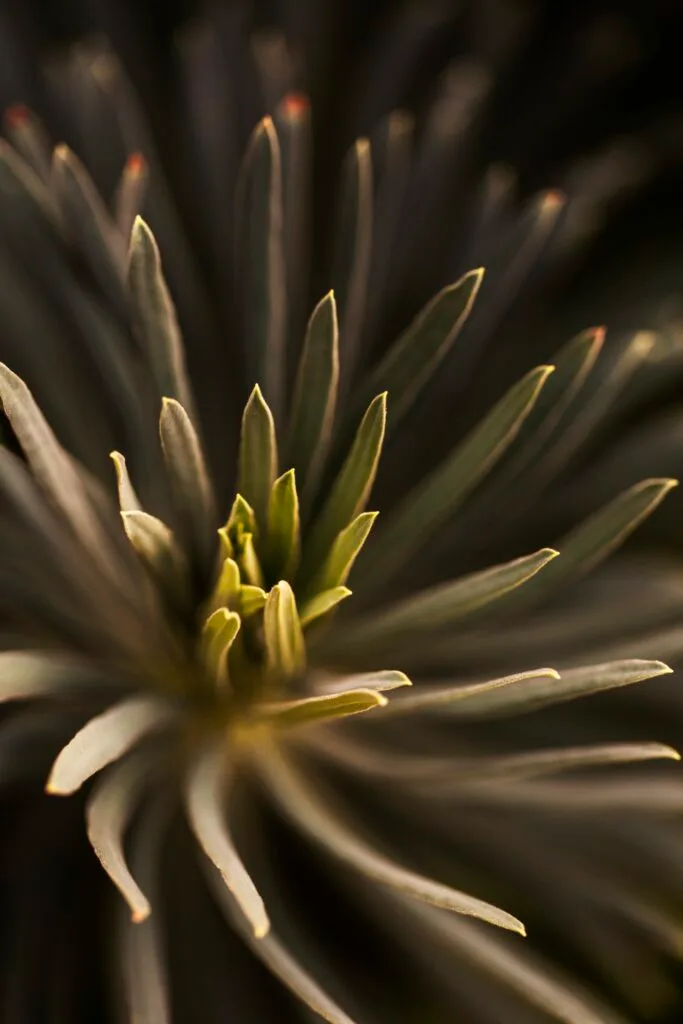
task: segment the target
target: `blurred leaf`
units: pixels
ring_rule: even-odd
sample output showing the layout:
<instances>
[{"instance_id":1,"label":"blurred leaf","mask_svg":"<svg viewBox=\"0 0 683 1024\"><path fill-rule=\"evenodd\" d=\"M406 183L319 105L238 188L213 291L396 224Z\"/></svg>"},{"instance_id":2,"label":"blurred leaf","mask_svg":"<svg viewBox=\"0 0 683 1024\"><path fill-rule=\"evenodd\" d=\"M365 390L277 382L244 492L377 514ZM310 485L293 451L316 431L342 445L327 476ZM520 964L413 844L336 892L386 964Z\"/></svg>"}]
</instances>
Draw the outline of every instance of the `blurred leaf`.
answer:
<instances>
[{"instance_id":1,"label":"blurred leaf","mask_svg":"<svg viewBox=\"0 0 683 1024\"><path fill-rule=\"evenodd\" d=\"M228 655L231 647L240 629L241 623L240 616L236 613L225 608L219 608L206 619L202 629L202 644L204 660L208 671L220 689L224 689L228 681Z\"/></svg>"},{"instance_id":2,"label":"blurred leaf","mask_svg":"<svg viewBox=\"0 0 683 1024\"><path fill-rule=\"evenodd\" d=\"M335 296L330 291L315 308L309 320L295 386L289 435L287 463L296 469L302 493L308 500L314 491L324 466L329 447L336 405L339 371L338 330Z\"/></svg>"},{"instance_id":3,"label":"blurred leaf","mask_svg":"<svg viewBox=\"0 0 683 1024\"><path fill-rule=\"evenodd\" d=\"M208 561L213 557L217 516L213 489L199 439L188 414L179 402L171 398L163 398L159 427L164 459L176 507L195 551Z\"/></svg>"},{"instance_id":4,"label":"blurred leaf","mask_svg":"<svg viewBox=\"0 0 683 1024\"><path fill-rule=\"evenodd\" d=\"M356 139L346 158L342 171L342 185L337 212L333 264L333 275L338 301L343 357L341 372L345 387L349 384L356 364L366 304L372 249L373 215L373 182L371 149L367 138Z\"/></svg>"},{"instance_id":5,"label":"blurred leaf","mask_svg":"<svg viewBox=\"0 0 683 1024\"><path fill-rule=\"evenodd\" d=\"M46 787L47 792L60 795L68 795L76 791L89 778L108 764L119 759L150 732L160 728L172 720L175 713L171 705L166 702L150 697L135 697L124 700L91 719L60 752L53 765Z\"/></svg>"},{"instance_id":6,"label":"blurred leaf","mask_svg":"<svg viewBox=\"0 0 683 1024\"><path fill-rule=\"evenodd\" d=\"M114 463L117 480L117 487L120 511L142 511L141 502L134 488L130 479L125 458L120 452L115 451L110 453L110 457Z\"/></svg>"},{"instance_id":7,"label":"blurred leaf","mask_svg":"<svg viewBox=\"0 0 683 1024\"><path fill-rule=\"evenodd\" d=\"M526 687L538 680L541 686L551 687L560 677L558 672L551 668L542 668L514 674L479 683L467 684L424 684L412 692L389 704L383 716L422 713L441 712L466 715L470 712L466 706L462 711L459 706L460 701L475 709L485 703L489 693L502 689L519 686Z\"/></svg>"}]
</instances>

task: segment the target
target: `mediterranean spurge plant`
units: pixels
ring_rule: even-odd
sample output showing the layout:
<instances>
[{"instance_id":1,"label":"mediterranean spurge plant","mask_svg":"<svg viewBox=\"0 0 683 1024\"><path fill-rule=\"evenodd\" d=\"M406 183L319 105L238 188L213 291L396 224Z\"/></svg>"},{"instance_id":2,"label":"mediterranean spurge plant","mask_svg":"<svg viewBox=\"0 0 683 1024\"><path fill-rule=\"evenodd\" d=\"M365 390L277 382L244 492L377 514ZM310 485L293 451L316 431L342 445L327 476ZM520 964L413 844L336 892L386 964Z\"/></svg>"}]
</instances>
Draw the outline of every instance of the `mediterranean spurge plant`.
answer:
<instances>
[{"instance_id":1,"label":"mediterranean spurge plant","mask_svg":"<svg viewBox=\"0 0 683 1024\"><path fill-rule=\"evenodd\" d=\"M4 701L34 699L37 707L2 724L14 744L37 739L41 752L61 737L47 781L48 793L71 795L97 774L84 804L89 841L131 911L116 931L128 1020L166 1024L177 1017L177 980L166 968L164 862L173 861L172 887L183 888L190 871L178 830L190 826L209 891L232 929L308 1009L281 1002L278 1021L312 1012L333 1023L399 1020L451 1020L456 991L471 1021L554 1019L579 1024L620 1021L618 1012L488 925L525 935L524 906L540 919L528 885L557 916L563 943L597 953L596 979L627 1000L611 938L615 918L670 937L675 930L660 899L625 856L632 832L573 815L612 793L598 774L567 786L556 775L678 756L671 747L650 741L606 742L572 720L521 714L668 673L663 662L621 658L594 663L563 651L560 671L505 654L512 635L533 646L537 610L615 549L658 506L675 481L650 478L628 489L551 546L446 580L435 564L462 524L475 550L478 524L505 517L519 489L529 488L608 407L608 400L648 352L649 336L639 334L591 388L605 332L589 329L515 384L473 429L419 479L402 479L398 499L378 518L370 503L383 445L438 373L472 311L484 272L476 269L439 293L375 362L358 351L366 259L368 143L357 143L351 156L342 280L324 297L310 316L303 345L285 329L288 293L283 255L283 147L270 117L258 126L246 156L239 189L246 374L253 389L242 414L236 468L220 467L235 489L227 502L209 460L178 324L152 231L138 215L145 164L136 156L126 167L112 217L74 153L58 146L50 163L39 128L26 112L14 110L9 122L16 149L1 147L1 179L18 212L12 224L70 244L135 341L112 345L106 332L96 339L96 356L119 402L130 446L112 454L119 498L60 443L23 380L3 364L0 385L9 445L0 450L3 578L9 593L0 658L0 695ZM406 977L394 983L418 1005L350 987L334 913L347 905L357 910L362 929L409 946L415 972L430 971L441 994L427 1010ZM323 857L305 880L330 910L325 942L314 945L316 900L291 870L292 830ZM258 993L229 962L224 965L241 997L234 1020L265 1021ZM83 300L78 308L91 325L99 323L95 306ZM76 434L89 429L66 412L65 424ZM489 985L472 985L471 969L489 976ZM542 832L537 814L548 812L552 827ZM341 867L328 885L329 864Z\"/></svg>"}]
</instances>

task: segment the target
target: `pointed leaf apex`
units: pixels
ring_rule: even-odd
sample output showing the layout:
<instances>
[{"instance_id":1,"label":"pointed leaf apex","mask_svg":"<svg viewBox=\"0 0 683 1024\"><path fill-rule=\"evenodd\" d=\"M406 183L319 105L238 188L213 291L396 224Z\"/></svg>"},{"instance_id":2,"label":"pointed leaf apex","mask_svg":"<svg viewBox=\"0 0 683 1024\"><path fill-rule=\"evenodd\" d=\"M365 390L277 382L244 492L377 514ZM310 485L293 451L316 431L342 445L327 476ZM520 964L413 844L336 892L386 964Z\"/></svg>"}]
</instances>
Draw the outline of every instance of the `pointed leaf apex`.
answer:
<instances>
[{"instance_id":1,"label":"pointed leaf apex","mask_svg":"<svg viewBox=\"0 0 683 1024\"><path fill-rule=\"evenodd\" d=\"M147 907L148 908L140 909L136 910L131 913L131 921L135 924L139 924L143 922L150 916L151 912L151 908Z\"/></svg>"}]
</instances>

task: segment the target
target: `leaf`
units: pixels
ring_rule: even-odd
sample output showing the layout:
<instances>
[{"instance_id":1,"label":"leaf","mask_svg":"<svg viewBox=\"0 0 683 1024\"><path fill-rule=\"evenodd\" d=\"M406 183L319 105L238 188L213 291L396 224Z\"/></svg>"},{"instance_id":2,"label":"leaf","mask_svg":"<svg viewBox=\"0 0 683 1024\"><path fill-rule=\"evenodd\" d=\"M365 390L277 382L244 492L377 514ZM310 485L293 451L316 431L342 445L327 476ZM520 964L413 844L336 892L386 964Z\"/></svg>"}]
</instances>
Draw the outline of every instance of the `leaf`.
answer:
<instances>
[{"instance_id":1,"label":"leaf","mask_svg":"<svg viewBox=\"0 0 683 1024\"><path fill-rule=\"evenodd\" d=\"M293 591L287 581L280 581L268 594L264 608L264 635L267 665L270 670L285 677L301 672L305 666L305 646Z\"/></svg>"},{"instance_id":2,"label":"leaf","mask_svg":"<svg viewBox=\"0 0 683 1024\"><path fill-rule=\"evenodd\" d=\"M359 624L347 627L343 643L389 643L407 633L444 628L525 583L557 556L559 552L545 547L537 552L429 589L374 615L367 614Z\"/></svg>"},{"instance_id":3,"label":"leaf","mask_svg":"<svg viewBox=\"0 0 683 1024\"><path fill-rule=\"evenodd\" d=\"M333 609L342 601L351 595L352 591L343 585L319 592L315 597L305 602L300 610L300 620L303 629Z\"/></svg>"},{"instance_id":4,"label":"leaf","mask_svg":"<svg viewBox=\"0 0 683 1024\"><path fill-rule=\"evenodd\" d=\"M217 517L213 489L198 436L187 412L179 402L172 398L163 398L159 429L164 458L175 504L194 550L208 561L212 557Z\"/></svg>"},{"instance_id":5,"label":"leaf","mask_svg":"<svg viewBox=\"0 0 683 1024\"><path fill-rule=\"evenodd\" d=\"M238 492L254 510L257 523L262 530L267 522L270 494L277 475L277 442L273 417L257 383L254 388L243 413L239 450Z\"/></svg>"},{"instance_id":6,"label":"leaf","mask_svg":"<svg viewBox=\"0 0 683 1024\"><path fill-rule=\"evenodd\" d=\"M271 577L275 579L291 578L297 567L300 555L300 533L299 504L294 469L290 469L275 481L271 490L268 515L268 532L264 562Z\"/></svg>"},{"instance_id":7,"label":"leaf","mask_svg":"<svg viewBox=\"0 0 683 1024\"><path fill-rule=\"evenodd\" d=\"M512 677L507 686L488 686L482 683L480 689L465 695L468 699L455 701L448 709L449 714L461 717L484 717L501 714L525 713L549 705L628 685L671 673L672 669L662 662L637 659L630 659L564 670L559 678L537 674L534 678Z\"/></svg>"},{"instance_id":8,"label":"leaf","mask_svg":"<svg viewBox=\"0 0 683 1024\"><path fill-rule=\"evenodd\" d=\"M383 393L375 398L369 406L361 423L350 451L333 485L322 511L314 523L305 545L301 575L304 582L315 574L318 568L326 558L338 535L363 510L372 489L380 457L385 430L387 395Z\"/></svg>"},{"instance_id":9,"label":"leaf","mask_svg":"<svg viewBox=\"0 0 683 1024\"><path fill-rule=\"evenodd\" d=\"M382 693L400 688L412 686L411 680L403 672L395 670L384 670L376 672L363 673L333 677L327 677L316 683L316 690L320 693L339 693L357 689L368 689Z\"/></svg>"},{"instance_id":10,"label":"leaf","mask_svg":"<svg viewBox=\"0 0 683 1024\"><path fill-rule=\"evenodd\" d=\"M142 511L141 502L131 482L128 471L125 457L117 451L109 453L115 467L119 504L121 511Z\"/></svg>"},{"instance_id":11,"label":"leaf","mask_svg":"<svg viewBox=\"0 0 683 1024\"><path fill-rule=\"evenodd\" d=\"M677 485L677 481L669 479L654 479L643 481L626 491L570 532L558 545L562 556L555 565L549 567L548 572L533 583L520 596L520 608L543 599L569 580L592 569L622 543L658 506L667 494Z\"/></svg>"},{"instance_id":12,"label":"leaf","mask_svg":"<svg viewBox=\"0 0 683 1024\"><path fill-rule=\"evenodd\" d=\"M237 563L231 558L225 558L217 581L206 607L208 614L221 607L234 610L238 603L240 591L240 572Z\"/></svg>"},{"instance_id":13,"label":"leaf","mask_svg":"<svg viewBox=\"0 0 683 1024\"><path fill-rule=\"evenodd\" d=\"M262 588L264 581L263 573L254 545L254 539L252 534L248 533L244 533L241 538L239 556L239 563L242 575L247 582L249 584L256 588Z\"/></svg>"},{"instance_id":14,"label":"leaf","mask_svg":"<svg viewBox=\"0 0 683 1024\"><path fill-rule=\"evenodd\" d=\"M204 659L207 669L219 688L223 689L228 684L228 655L231 647L240 629L241 623L240 616L236 613L225 608L219 608L208 617L202 628L202 644Z\"/></svg>"},{"instance_id":15,"label":"leaf","mask_svg":"<svg viewBox=\"0 0 683 1024\"><path fill-rule=\"evenodd\" d=\"M208 881L212 891L230 926L236 930L252 951L285 986L305 1005L329 1024L356 1024L326 993L271 932L261 939L255 939L252 931L246 928L235 912L225 887L219 881L217 875L214 871Z\"/></svg>"},{"instance_id":16,"label":"leaf","mask_svg":"<svg viewBox=\"0 0 683 1024\"><path fill-rule=\"evenodd\" d=\"M151 909L149 901L132 875L127 863L124 850L125 833L139 803L149 774L149 761L145 758L127 759L108 770L89 795L85 812L88 838L102 866L121 893L130 908L133 921L139 923L149 916Z\"/></svg>"},{"instance_id":17,"label":"leaf","mask_svg":"<svg viewBox=\"0 0 683 1024\"><path fill-rule=\"evenodd\" d=\"M53 765L46 787L48 793L62 795L72 794L89 778L108 764L119 759L150 732L160 728L170 722L175 714L171 705L160 700L148 697L137 697L124 700L91 719L60 752Z\"/></svg>"},{"instance_id":18,"label":"leaf","mask_svg":"<svg viewBox=\"0 0 683 1024\"><path fill-rule=\"evenodd\" d=\"M335 719L354 715L386 705L387 701L378 690L357 688L340 692L278 702L259 704L257 715L259 720L263 719L276 728L290 728L325 722Z\"/></svg>"},{"instance_id":19,"label":"leaf","mask_svg":"<svg viewBox=\"0 0 683 1024\"><path fill-rule=\"evenodd\" d=\"M238 493L235 497L227 523L226 529L229 533L240 527L246 532L256 536L258 535L258 527L254 511L246 500Z\"/></svg>"},{"instance_id":20,"label":"leaf","mask_svg":"<svg viewBox=\"0 0 683 1024\"><path fill-rule=\"evenodd\" d=\"M106 679L102 672L91 664L53 653L46 654L19 650L17 651L0 651L0 703L16 700L23 700L35 697L69 695L75 689L91 690L98 683Z\"/></svg>"},{"instance_id":21,"label":"leaf","mask_svg":"<svg viewBox=\"0 0 683 1024\"><path fill-rule=\"evenodd\" d=\"M356 560L366 541L377 517L378 512L363 512L338 534L318 576L317 575L308 589L312 591L328 591L345 584Z\"/></svg>"},{"instance_id":22,"label":"leaf","mask_svg":"<svg viewBox=\"0 0 683 1024\"><path fill-rule=\"evenodd\" d=\"M241 618L248 618L255 614L263 608L265 604L267 596L266 592L260 587L247 584L243 584L240 589L239 602L240 612Z\"/></svg>"},{"instance_id":23,"label":"leaf","mask_svg":"<svg viewBox=\"0 0 683 1024\"><path fill-rule=\"evenodd\" d=\"M13 147L31 169L45 184L49 183L51 169L50 142L46 133L41 123L30 110L22 104L15 104L4 112L4 126L6 134Z\"/></svg>"},{"instance_id":24,"label":"leaf","mask_svg":"<svg viewBox=\"0 0 683 1024\"><path fill-rule=\"evenodd\" d=\"M530 412L553 368L541 366L532 371L513 387L474 430L461 443L454 452L409 494L389 518L363 562L361 579L365 588L373 589L393 575L455 510L492 467L511 443Z\"/></svg>"},{"instance_id":25,"label":"leaf","mask_svg":"<svg viewBox=\"0 0 683 1024\"><path fill-rule=\"evenodd\" d=\"M342 172L342 189L338 208L335 252L333 257L334 277L337 287L342 346L344 357L341 367L342 379L347 386L356 364L366 303L372 249L373 203L372 161L370 143L366 137L356 140L346 158Z\"/></svg>"},{"instance_id":26,"label":"leaf","mask_svg":"<svg viewBox=\"0 0 683 1024\"><path fill-rule=\"evenodd\" d=\"M477 715L477 709L486 705L488 694L502 689L533 686L535 680L550 689L560 677L559 673L550 667L518 673L479 683L465 684L423 685L411 693L391 702L383 715L402 715L420 713L443 713L466 716L471 713ZM461 708L461 701L465 706Z\"/></svg>"},{"instance_id":27,"label":"leaf","mask_svg":"<svg viewBox=\"0 0 683 1024\"><path fill-rule=\"evenodd\" d=\"M158 245L150 228L141 217L137 216L134 222L130 242L127 282L133 329L151 368L159 396L168 396L177 400L194 419L194 401L185 362L184 348L175 308L164 277Z\"/></svg>"},{"instance_id":28,"label":"leaf","mask_svg":"<svg viewBox=\"0 0 683 1024\"><path fill-rule=\"evenodd\" d=\"M381 390L386 390L391 398L392 415L390 426L392 431L412 405L420 392L433 375L455 341L475 302L484 274L484 268L469 272L434 296L392 346L371 375L363 393L369 397Z\"/></svg>"},{"instance_id":29,"label":"leaf","mask_svg":"<svg viewBox=\"0 0 683 1024\"><path fill-rule=\"evenodd\" d=\"M149 180L149 171L147 163L141 153L135 152L128 157L125 164L114 195L114 216L117 227L124 239L129 240L134 229L136 220L145 202ZM172 394L171 389L161 389L160 394L171 394L179 400L187 408L191 408L191 403L186 404L180 394ZM190 398L187 393L184 398Z\"/></svg>"},{"instance_id":30,"label":"leaf","mask_svg":"<svg viewBox=\"0 0 683 1024\"><path fill-rule=\"evenodd\" d=\"M237 232L238 246L236 262L241 274L240 286L244 297L244 337L248 339L249 372L254 380L262 383L267 401L279 416L284 396L285 359L286 298L283 241L283 211L281 154L278 138L271 117L263 118L253 133L244 159L237 195Z\"/></svg>"},{"instance_id":31,"label":"leaf","mask_svg":"<svg viewBox=\"0 0 683 1024\"><path fill-rule=\"evenodd\" d=\"M168 587L175 596L181 596L187 585L187 564L171 530L162 521L147 513L140 511L123 511L121 515L123 526L127 537L139 558L157 582L163 587Z\"/></svg>"},{"instance_id":32,"label":"leaf","mask_svg":"<svg viewBox=\"0 0 683 1024\"><path fill-rule=\"evenodd\" d=\"M92 180L80 161L66 145L60 144L53 151L50 185L63 217L66 232L76 243L90 270L115 310L125 311L125 301L123 285L123 253L117 245L119 239L104 203Z\"/></svg>"},{"instance_id":33,"label":"leaf","mask_svg":"<svg viewBox=\"0 0 683 1024\"><path fill-rule=\"evenodd\" d=\"M393 862L367 844L349 828L334 814L312 786L308 786L301 775L275 745L271 745L255 763L256 769L261 772L268 787L288 817L300 828L318 843L333 857L357 869L368 878L419 900L462 914L470 915L499 926L525 935L524 926L517 919L491 904L420 875Z\"/></svg>"},{"instance_id":34,"label":"leaf","mask_svg":"<svg viewBox=\"0 0 683 1024\"><path fill-rule=\"evenodd\" d=\"M308 324L295 387L287 450L288 454L287 463L295 467L303 495L310 498L324 468L329 448L336 404L339 373L338 329L336 304L333 292L329 292L314 309Z\"/></svg>"},{"instance_id":35,"label":"leaf","mask_svg":"<svg viewBox=\"0 0 683 1024\"><path fill-rule=\"evenodd\" d=\"M203 755L192 763L186 779L184 794L187 817L191 827L201 847L220 873L223 880L249 923L254 936L259 940L268 934L270 923L265 906L235 847L230 831L224 819L222 810L226 796L230 791L232 780L226 766L223 745L219 743L205 751Z\"/></svg>"}]
</instances>

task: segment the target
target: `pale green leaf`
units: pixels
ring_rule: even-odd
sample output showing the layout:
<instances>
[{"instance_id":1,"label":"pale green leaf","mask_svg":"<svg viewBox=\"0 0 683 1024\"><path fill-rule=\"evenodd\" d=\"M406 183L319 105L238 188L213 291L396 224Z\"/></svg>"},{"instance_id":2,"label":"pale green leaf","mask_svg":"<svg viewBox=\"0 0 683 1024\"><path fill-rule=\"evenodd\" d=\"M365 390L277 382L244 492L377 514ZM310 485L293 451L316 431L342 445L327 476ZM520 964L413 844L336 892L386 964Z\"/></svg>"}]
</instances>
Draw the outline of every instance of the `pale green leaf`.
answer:
<instances>
[{"instance_id":1,"label":"pale green leaf","mask_svg":"<svg viewBox=\"0 0 683 1024\"><path fill-rule=\"evenodd\" d=\"M363 562L361 579L364 587L371 588L391 577L452 514L493 466L513 440L534 405L553 367L541 366L532 371L513 387L474 430L464 440L455 451L408 495L384 525Z\"/></svg>"},{"instance_id":2,"label":"pale green leaf","mask_svg":"<svg viewBox=\"0 0 683 1024\"><path fill-rule=\"evenodd\" d=\"M550 690L560 678L559 672L551 668L542 668L514 674L478 683L464 684L424 684L389 704L383 716L390 715L395 716L428 713L442 713L467 716L471 706L473 715L477 715L477 709L486 704L489 694L510 687L516 690L520 686L522 694L525 687L541 686Z\"/></svg>"},{"instance_id":3,"label":"pale green leaf","mask_svg":"<svg viewBox=\"0 0 683 1024\"><path fill-rule=\"evenodd\" d=\"M270 577L276 579L292 577L298 565L300 554L300 525L298 496L294 469L290 469L275 481L271 491L268 516L268 531L265 549L264 562Z\"/></svg>"},{"instance_id":4,"label":"pale green leaf","mask_svg":"<svg viewBox=\"0 0 683 1024\"><path fill-rule=\"evenodd\" d=\"M109 454L115 466L119 504L121 511L142 511L142 506L140 500L132 484L128 471L125 457L117 451L114 451Z\"/></svg>"},{"instance_id":5,"label":"pale green leaf","mask_svg":"<svg viewBox=\"0 0 683 1024\"><path fill-rule=\"evenodd\" d=\"M223 608L219 608L207 618L202 628L202 646L205 665L208 671L220 689L224 689L228 681L228 657L230 649L240 629L241 623L240 617L236 612Z\"/></svg>"},{"instance_id":6,"label":"pale green leaf","mask_svg":"<svg viewBox=\"0 0 683 1024\"><path fill-rule=\"evenodd\" d=\"M289 728L324 722L361 713L379 707L385 706L387 701L378 690L359 688L287 701L264 703L258 707L258 718L263 719L277 728Z\"/></svg>"},{"instance_id":7,"label":"pale green leaf","mask_svg":"<svg viewBox=\"0 0 683 1024\"><path fill-rule=\"evenodd\" d=\"M411 686L411 680L403 672L395 670L382 670L375 672L354 674L350 675L326 677L316 682L316 690L320 693L338 693L354 689L370 689L381 693Z\"/></svg>"},{"instance_id":8,"label":"pale green leaf","mask_svg":"<svg viewBox=\"0 0 683 1024\"><path fill-rule=\"evenodd\" d=\"M351 595L352 591L343 585L319 592L315 597L303 603L300 613L300 620L303 628L325 615L340 603Z\"/></svg>"},{"instance_id":9,"label":"pale green leaf","mask_svg":"<svg viewBox=\"0 0 683 1024\"><path fill-rule=\"evenodd\" d=\"M267 400L278 416L281 412L285 379L284 352L286 321L286 298L283 244L282 171L279 141L271 117L265 116L254 130L243 162L237 195L237 266L239 270L244 313L243 336L248 339L247 354L251 379L261 382ZM253 502L260 520L262 509ZM243 491L251 502L250 493Z\"/></svg>"},{"instance_id":10,"label":"pale green leaf","mask_svg":"<svg viewBox=\"0 0 683 1024\"><path fill-rule=\"evenodd\" d=\"M240 573L238 564L230 557L224 559L219 576L205 610L210 613L221 607L234 610L239 599L240 589Z\"/></svg>"},{"instance_id":11,"label":"pale green leaf","mask_svg":"<svg viewBox=\"0 0 683 1024\"><path fill-rule=\"evenodd\" d=\"M444 628L525 583L557 556L558 552L545 547L537 552L423 591L383 611L365 616L361 623L346 627L343 643L356 644L390 643L408 633Z\"/></svg>"},{"instance_id":12,"label":"pale green leaf","mask_svg":"<svg viewBox=\"0 0 683 1024\"><path fill-rule=\"evenodd\" d=\"M155 579L163 585L169 586L176 595L181 594L187 583L187 565L183 554L168 526L152 515L141 511L123 511L121 518L126 535L139 558Z\"/></svg>"},{"instance_id":13,"label":"pale green leaf","mask_svg":"<svg viewBox=\"0 0 683 1024\"><path fill-rule=\"evenodd\" d=\"M255 614L264 607L267 596L266 592L262 588L248 584L244 584L240 587L239 598L239 602L240 614L242 618L248 618Z\"/></svg>"},{"instance_id":14,"label":"pale green leaf","mask_svg":"<svg viewBox=\"0 0 683 1024\"><path fill-rule=\"evenodd\" d=\"M241 573L245 581L250 585L257 588L262 588L264 583L264 577L261 565L255 549L253 535L249 533L245 533L241 535L238 557Z\"/></svg>"},{"instance_id":15,"label":"pale green leaf","mask_svg":"<svg viewBox=\"0 0 683 1024\"><path fill-rule=\"evenodd\" d=\"M35 697L70 695L75 688L87 691L103 680L102 671L85 661L68 656L20 650L0 651L0 703L8 701L29 699Z\"/></svg>"},{"instance_id":16,"label":"pale green leaf","mask_svg":"<svg viewBox=\"0 0 683 1024\"><path fill-rule=\"evenodd\" d=\"M293 591L287 581L280 581L267 596L264 608L264 635L267 662L269 669L279 675L290 676L302 671L305 666L305 645Z\"/></svg>"},{"instance_id":17,"label":"pale green leaf","mask_svg":"<svg viewBox=\"0 0 683 1024\"><path fill-rule=\"evenodd\" d=\"M261 939L269 932L270 924L264 903L237 851L223 813L223 807L232 782L226 763L224 745L218 743L192 762L185 784L185 806L190 825L201 847L218 870L226 886L232 894L250 925L255 937Z\"/></svg>"},{"instance_id":18,"label":"pale green leaf","mask_svg":"<svg viewBox=\"0 0 683 1024\"><path fill-rule=\"evenodd\" d=\"M265 530L271 491L276 478L278 461L275 426L272 414L257 384L254 388L245 408L243 416L239 450L238 491L255 513L257 523L261 530Z\"/></svg>"},{"instance_id":19,"label":"pale green leaf","mask_svg":"<svg viewBox=\"0 0 683 1024\"><path fill-rule=\"evenodd\" d=\"M335 296L331 291L316 307L309 321L297 375L289 435L287 463L296 469L302 493L307 499L313 491L324 467L329 448L336 404L339 372L338 329Z\"/></svg>"},{"instance_id":20,"label":"pale green leaf","mask_svg":"<svg viewBox=\"0 0 683 1024\"><path fill-rule=\"evenodd\" d=\"M382 447L385 429L387 395L383 393L375 398L368 408L359 427L351 449L332 487L328 498L320 514L315 521L305 545L301 575L304 583L316 575L318 568L325 560L337 537L365 507L375 479Z\"/></svg>"},{"instance_id":21,"label":"pale green leaf","mask_svg":"<svg viewBox=\"0 0 683 1024\"><path fill-rule=\"evenodd\" d=\"M164 278L159 250L152 231L142 218L136 216L131 234L127 283L134 331L149 363L159 395L176 399L191 417L194 413L194 401L185 362L184 348L174 305Z\"/></svg>"},{"instance_id":22,"label":"pale green leaf","mask_svg":"<svg viewBox=\"0 0 683 1024\"><path fill-rule=\"evenodd\" d=\"M312 592L333 589L345 584L356 560L366 541L377 517L378 512L363 512L338 534L326 559L320 571L307 589Z\"/></svg>"},{"instance_id":23,"label":"pale green leaf","mask_svg":"<svg viewBox=\"0 0 683 1024\"><path fill-rule=\"evenodd\" d=\"M89 778L108 764L119 759L148 734L166 725L173 720L175 712L172 706L166 702L150 697L136 697L124 700L88 721L59 753L53 765L46 786L47 793L66 795L73 793Z\"/></svg>"}]
</instances>

